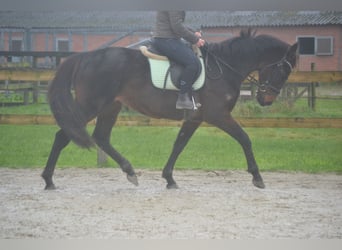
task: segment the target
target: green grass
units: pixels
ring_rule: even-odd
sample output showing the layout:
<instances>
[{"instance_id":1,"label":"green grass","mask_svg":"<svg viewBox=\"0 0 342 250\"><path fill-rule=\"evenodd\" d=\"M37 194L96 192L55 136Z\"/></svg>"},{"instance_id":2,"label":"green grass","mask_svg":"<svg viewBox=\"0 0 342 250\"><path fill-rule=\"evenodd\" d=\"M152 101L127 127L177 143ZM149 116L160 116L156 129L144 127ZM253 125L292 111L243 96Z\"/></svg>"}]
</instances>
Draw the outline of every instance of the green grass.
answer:
<instances>
[{"instance_id":1,"label":"green grass","mask_svg":"<svg viewBox=\"0 0 342 250\"><path fill-rule=\"evenodd\" d=\"M342 173L342 136L341 129L296 129L262 128L250 128L246 129L253 143L256 159L261 170L278 171L300 171L313 173L322 172L333 172ZM211 127L207 128L199 128L179 158L176 164L177 169L225 170L230 169L246 169L246 162L241 147L230 137L220 130ZM0 125L0 167L23 168L44 168L54 138L54 134L57 130L57 126L26 126ZM128 158L136 168L157 169L161 170L167 160L179 129L175 127L117 127L113 130L112 139L113 145L124 155ZM71 143L62 153L57 166L63 168L71 166L86 167L96 167L97 161L96 150L85 150L79 148ZM118 166L113 161L109 159L108 166ZM90 131L94 128L90 127Z\"/></svg>"},{"instance_id":2,"label":"green grass","mask_svg":"<svg viewBox=\"0 0 342 250\"><path fill-rule=\"evenodd\" d=\"M28 115L51 115L51 113L50 108L48 104L30 104L28 105L22 105L7 107L0 107L0 114L9 114Z\"/></svg>"}]
</instances>

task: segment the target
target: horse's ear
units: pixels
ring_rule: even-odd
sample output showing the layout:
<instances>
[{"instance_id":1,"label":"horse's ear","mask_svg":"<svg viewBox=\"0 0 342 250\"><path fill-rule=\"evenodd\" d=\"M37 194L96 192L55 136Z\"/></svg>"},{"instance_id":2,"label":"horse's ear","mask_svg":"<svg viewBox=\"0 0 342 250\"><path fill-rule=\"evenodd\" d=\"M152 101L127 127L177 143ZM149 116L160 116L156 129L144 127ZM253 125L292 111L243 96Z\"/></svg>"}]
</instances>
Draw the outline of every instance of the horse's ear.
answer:
<instances>
[{"instance_id":1,"label":"horse's ear","mask_svg":"<svg viewBox=\"0 0 342 250\"><path fill-rule=\"evenodd\" d=\"M291 46L290 46L286 55L286 59L291 62L292 65L294 66L296 62L297 54L298 44L297 42L295 43Z\"/></svg>"},{"instance_id":2,"label":"horse's ear","mask_svg":"<svg viewBox=\"0 0 342 250\"><path fill-rule=\"evenodd\" d=\"M287 56L296 55L296 53L298 48L298 44L297 42L295 43L291 46L289 48L287 54Z\"/></svg>"}]
</instances>

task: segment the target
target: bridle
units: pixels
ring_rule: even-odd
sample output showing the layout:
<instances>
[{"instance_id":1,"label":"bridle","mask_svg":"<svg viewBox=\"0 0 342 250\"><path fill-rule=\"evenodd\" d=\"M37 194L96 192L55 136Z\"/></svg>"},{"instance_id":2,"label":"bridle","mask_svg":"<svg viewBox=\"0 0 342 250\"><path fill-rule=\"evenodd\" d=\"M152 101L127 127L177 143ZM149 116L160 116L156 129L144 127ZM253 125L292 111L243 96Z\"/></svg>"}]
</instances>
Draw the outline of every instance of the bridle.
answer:
<instances>
[{"instance_id":1,"label":"bridle","mask_svg":"<svg viewBox=\"0 0 342 250\"><path fill-rule=\"evenodd\" d=\"M258 87L259 87L258 91L266 94L267 90L271 90L274 93L278 95L280 93L280 89L282 88L278 88L274 86L273 87L267 79L264 83L258 81ZM283 65L287 65L289 67L290 71L290 73L292 72L293 68L291 64L286 58L286 56L283 57L283 58L278 61L274 63L269 64L265 66L260 70L259 69L259 74L262 72L266 69L270 67L277 66L275 67L281 68L285 66Z\"/></svg>"},{"instance_id":2,"label":"bridle","mask_svg":"<svg viewBox=\"0 0 342 250\"><path fill-rule=\"evenodd\" d=\"M271 85L271 84L267 79L264 83L256 79L252 74L248 74L247 77L237 70L224 60L218 56L209 51L208 45L206 45L204 49L205 49L206 53L205 63L206 71L208 78L213 79L211 80L216 80L222 77L223 71L221 67L221 64L225 66L243 78L244 78L250 83L254 84L259 87L258 88L258 92L265 93L269 90L275 94L278 95L280 92L281 88L276 87ZM274 63L269 64L265 66L259 70L259 74L268 68L276 65L278 67L282 67L286 64L289 68L291 73L293 69L293 68L291 64L286 58L286 56L283 57L283 58L278 61ZM207 55L211 55L215 60L214 60L217 67L220 73L216 76L210 76L209 72L211 71L208 61L209 56Z\"/></svg>"}]
</instances>

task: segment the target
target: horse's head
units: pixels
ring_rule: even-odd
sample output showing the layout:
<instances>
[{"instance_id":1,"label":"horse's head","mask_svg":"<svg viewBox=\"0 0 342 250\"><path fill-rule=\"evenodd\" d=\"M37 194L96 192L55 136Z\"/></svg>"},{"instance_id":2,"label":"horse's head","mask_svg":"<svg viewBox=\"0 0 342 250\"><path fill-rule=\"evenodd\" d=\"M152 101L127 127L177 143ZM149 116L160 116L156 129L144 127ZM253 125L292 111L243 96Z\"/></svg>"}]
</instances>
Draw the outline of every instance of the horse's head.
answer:
<instances>
[{"instance_id":1,"label":"horse's head","mask_svg":"<svg viewBox=\"0 0 342 250\"><path fill-rule=\"evenodd\" d=\"M296 53L298 44L296 43L290 46L283 58L278 61L274 63L269 64L263 67L259 71L259 84L257 92L257 100L260 105L264 106L271 105L276 98L291 72L296 63Z\"/></svg>"}]
</instances>

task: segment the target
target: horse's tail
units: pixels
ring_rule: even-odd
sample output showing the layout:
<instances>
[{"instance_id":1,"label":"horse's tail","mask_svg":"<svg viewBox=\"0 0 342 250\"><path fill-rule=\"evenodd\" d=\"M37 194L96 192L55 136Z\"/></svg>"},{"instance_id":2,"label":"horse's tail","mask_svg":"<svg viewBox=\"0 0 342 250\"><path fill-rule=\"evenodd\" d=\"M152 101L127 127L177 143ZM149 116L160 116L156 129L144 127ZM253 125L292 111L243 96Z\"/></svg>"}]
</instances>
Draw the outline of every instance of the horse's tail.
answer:
<instances>
[{"instance_id":1,"label":"horse's tail","mask_svg":"<svg viewBox=\"0 0 342 250\"><path fill-rule=\"evenodd\" d=\"M81 58L77 55L70 57L64 62L59 67L54 78L49 87L48 96L50 107L57 123L71 140L81 147L88 148L94 146L94 142L86 130L87 119L79 104L75 101L71 92L73 81L77 73L77 66Z\"/></svg>"}]
</instances>

